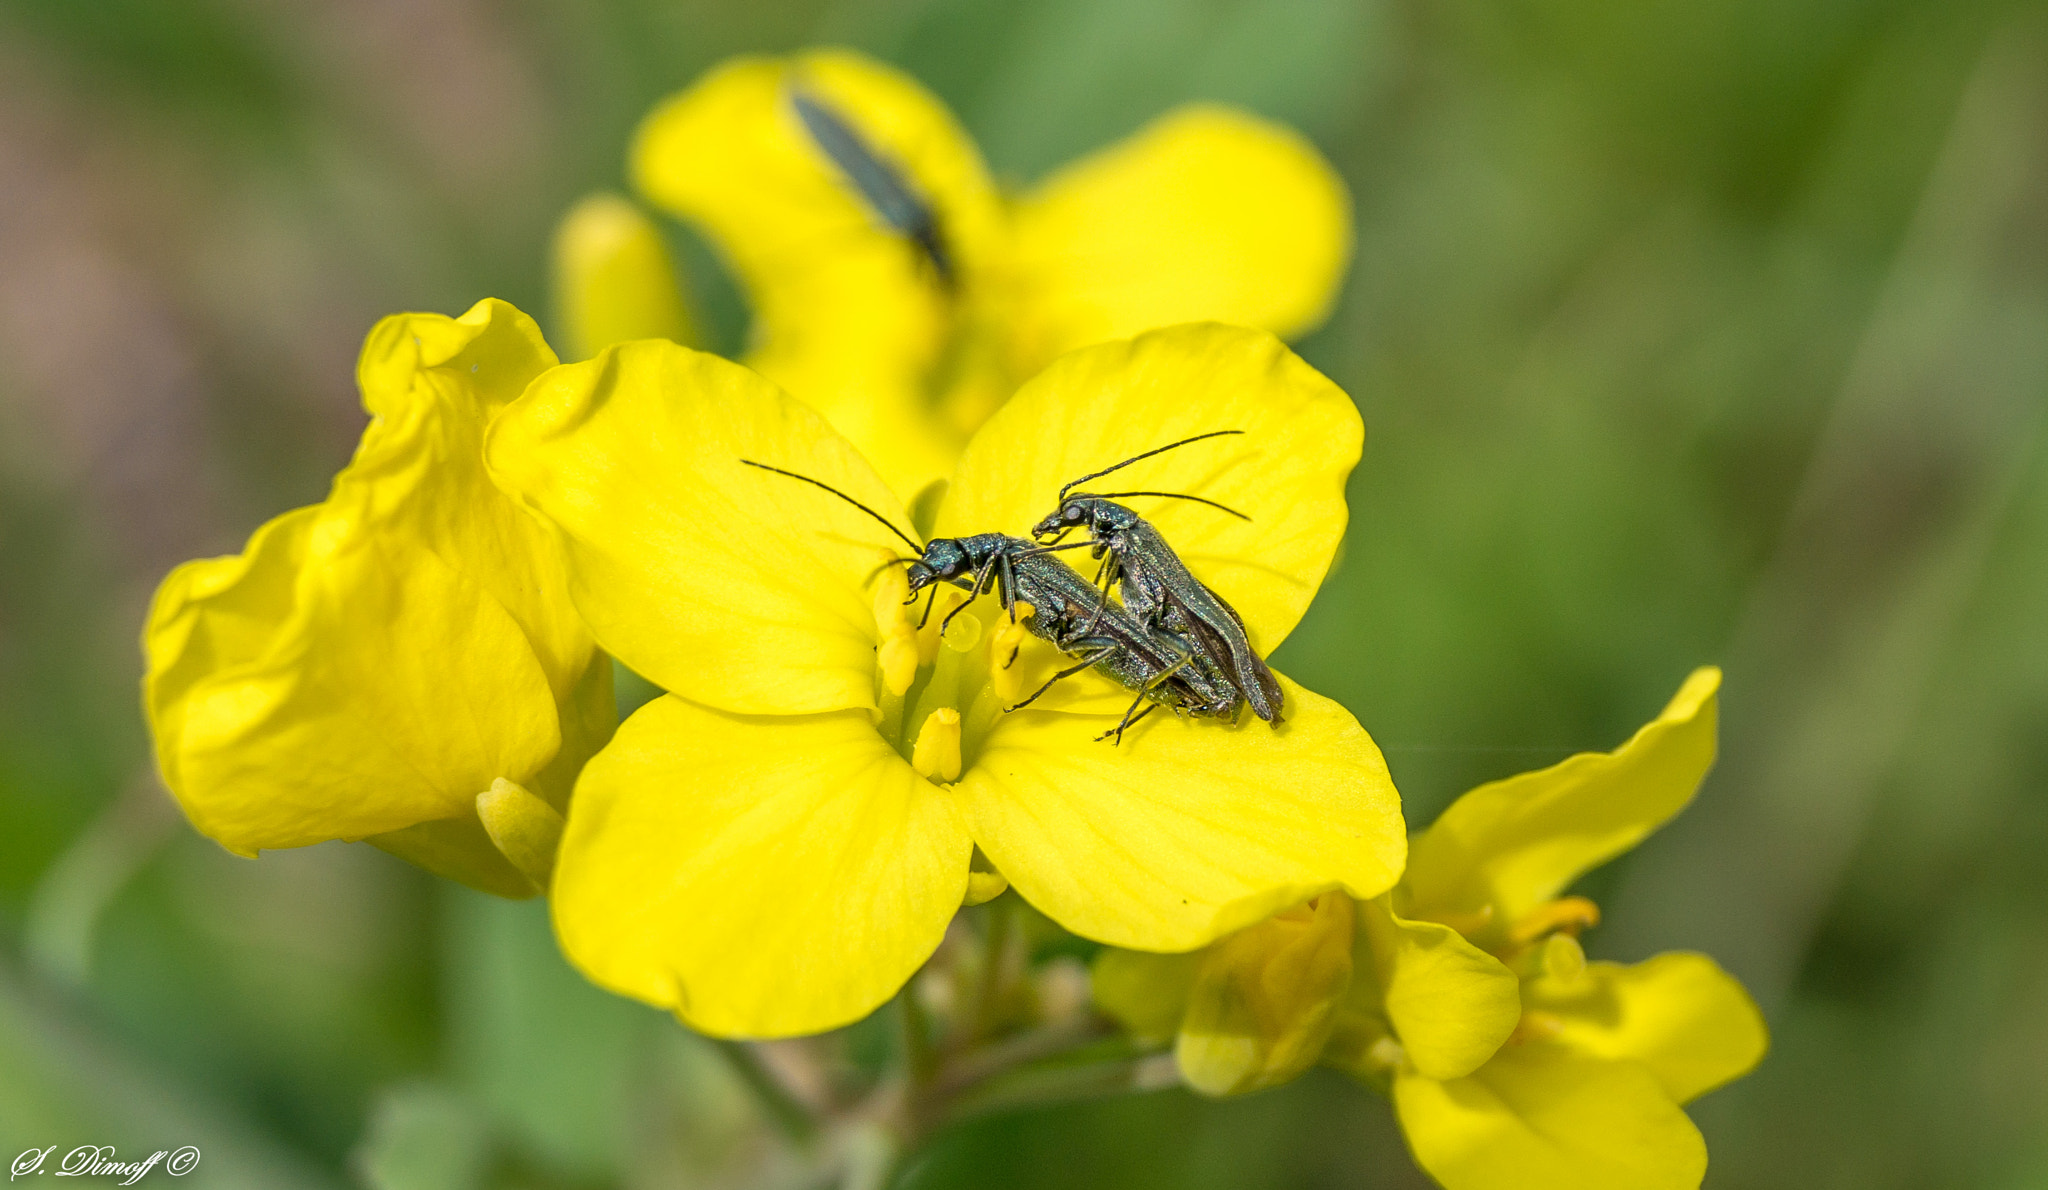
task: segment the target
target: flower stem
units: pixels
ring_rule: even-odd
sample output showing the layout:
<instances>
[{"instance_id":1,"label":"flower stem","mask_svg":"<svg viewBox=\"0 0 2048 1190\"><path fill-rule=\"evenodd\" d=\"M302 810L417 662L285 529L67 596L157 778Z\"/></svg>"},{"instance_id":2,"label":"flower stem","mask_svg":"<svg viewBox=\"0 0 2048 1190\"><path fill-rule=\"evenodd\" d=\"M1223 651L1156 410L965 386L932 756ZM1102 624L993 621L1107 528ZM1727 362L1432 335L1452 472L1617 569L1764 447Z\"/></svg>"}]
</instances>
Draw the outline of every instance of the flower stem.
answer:
<instances>
[{"instance_id":1,"label":"flower stem","mask_svg":"<svg viewBox=\"0 0 2048 1190\"><path fill-rule=\"evenodd\" d=\"M798 1147L808 1147L818 1134L820 1125L812 1109L795 1096L763 1061L752 1043L708 1037L710 1043L757 1100L770 1120Z\"/></svg>"},{"instance_id":2,"label":"flower stem","mask_svg":"<svg viewBox=\"0 0 2048 1190\"><path fill-rule=\"evenodd\" d=\"M999 897L987 906L983 954L969 1036L986 1036L992 1033L998 1008L1011 924L1013 916L1008 898Z\"/></svg>"},{"instance_id":3,"label":"flower stem","mask_svg":"<svg viewBox=\"0 0 2048 1190\"><path fill-rule=\"evenodd\" d=\"M1163 1088L1178 1082L1171 1055L1157 1053L1137 1054L1121 1053L1089 1061L1081 1053L1071 1052L1051 1062L1016 1069L965 1088L948 1100L940 1123L949 1123L988 1114Z\"/></svg>"},{"instance_id":4,"label":"flower stem","mask_svg":"<svg viewBox=\"0 0 2048 1190\"><path fill-rule=\"evenodd\" d=\"M932 1078L938 1062L931 1043L930 1020L917 996L916 982L915 978L898 993L899 1023L907 1076L914 1097Z\"/></svg>"}]
</instances>

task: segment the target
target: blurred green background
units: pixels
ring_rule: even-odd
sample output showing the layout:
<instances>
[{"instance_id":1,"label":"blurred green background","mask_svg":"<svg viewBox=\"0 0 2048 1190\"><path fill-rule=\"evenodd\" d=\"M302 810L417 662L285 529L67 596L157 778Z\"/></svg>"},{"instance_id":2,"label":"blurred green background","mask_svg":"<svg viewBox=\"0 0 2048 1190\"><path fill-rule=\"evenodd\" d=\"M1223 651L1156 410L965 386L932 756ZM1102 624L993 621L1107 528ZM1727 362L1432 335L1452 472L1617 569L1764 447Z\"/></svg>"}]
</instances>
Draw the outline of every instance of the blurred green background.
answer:
<instances>
[{"instance_id":1,"label":"blurred green background","mask_svg":"<svg viewBox=\"0 0 2048 1190\"><path fill-rule=\"evenodd\" d=\"M331 845L241 862L190 832L153 785L137 703L137 632L148 591L177 560L234 550L262 519L320 497L360 431L352 358L373 320L395 309L459 312L487 294L545 313L544 248L554 215L584 190L621 184L623 143L645 106L730 53L831 42L862 48L914 72L957 110L1001 176L1021 184L1188 98L1229 100L1303 128L1339 165L1356 197L1360 247L1341 305L1301 350L1358 399L1370 430L1344 563L1279 661L1356 712L1386 750L1416 827L1469 785L1625 739L1698 663L1727 665L1722 761L1696 806L1648 845L1585 882L1609 918L1587 941L1597 958L1705 948L1750 984L1774 1023L1774 1052L1755 1075L1696 1104L1717 1187L2048 1187L2048 5L1973 0L1647 0L1626 4L1384 0L605 0L0 0L0 1157L34 1145L202 1148L192 1187L728 1185L762 1141L743 1100L702 1046L656 1014L590 990L556 958L541 909L468 895L363 847ZM1349 1187L1421 1185L1380 1102L1346 1080L1318 1074L1280 1091L1219 1105L1177 1091L988 1120L943 1136L914 1186ZM744 316L703 250L678 233L718 347L736 348Z\"/></svg>"}]
</instances>

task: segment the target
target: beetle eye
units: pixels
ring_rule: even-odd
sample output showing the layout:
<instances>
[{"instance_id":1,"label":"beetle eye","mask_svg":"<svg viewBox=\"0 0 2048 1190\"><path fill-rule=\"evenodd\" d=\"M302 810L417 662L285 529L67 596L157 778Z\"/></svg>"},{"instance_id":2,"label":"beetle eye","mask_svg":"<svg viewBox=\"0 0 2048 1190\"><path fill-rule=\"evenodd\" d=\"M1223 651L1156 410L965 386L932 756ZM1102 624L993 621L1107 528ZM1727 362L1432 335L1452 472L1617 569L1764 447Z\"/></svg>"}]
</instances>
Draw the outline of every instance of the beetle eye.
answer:
<instances>
[{"instance_id":1,"label":"beetle eye","mask_svg":"<svg viewBox=\"0 0 2048 1190\"><path fill-rule=\"evenodd\" d=\"M1081 508L1077 506L1068 506L1064 512L1064 518L1069 521L1079 521L1082 517L1083 513Z\"/></svg>"}]
</instances>

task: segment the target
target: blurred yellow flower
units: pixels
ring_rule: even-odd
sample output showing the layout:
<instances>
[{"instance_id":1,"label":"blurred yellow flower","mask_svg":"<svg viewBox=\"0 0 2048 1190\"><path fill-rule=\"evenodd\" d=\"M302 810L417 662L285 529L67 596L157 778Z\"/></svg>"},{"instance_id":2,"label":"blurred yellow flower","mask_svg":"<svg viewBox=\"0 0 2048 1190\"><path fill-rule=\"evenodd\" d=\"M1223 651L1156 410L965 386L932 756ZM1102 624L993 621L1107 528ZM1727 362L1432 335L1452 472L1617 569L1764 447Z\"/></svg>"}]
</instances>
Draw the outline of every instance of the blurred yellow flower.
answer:
<instances>
[{"instance_id":1,"label":"blurred yellow flower","mask_svg":"<svg viewBox=\"0 0 2048 1190\"><path fill-rule=\"evenodd\" d=\"M610 344L646 338L664 338L690 346L697 335L675 264L659 228L639 207L621 195L597 192L577 202L563 218L555 231L551 266L560 340L567 359L586 360Z\"/></svg>"},{"instance_id":2,"label":"blurred yellow flower","mask_svg":"<svg viewBox=\"0 0 2048 1190\"><path fill-rule=\"evenodd\" d=\"M1402 881L1388 894L1359 904L1348 956L1349 987L1334 995L1328 985L1337 962L1305 963L1271 938L1273 923L1246 930L1189 960L1109 952L1097 964L1097 998L1142 1038L1162 1039L1175 1029L1184 1076L1198 1090L1247 1091L1307 1067L1298 1054L1283 1064L1247 1060L1246 1054L1287 1049L1296 1037L1326 1036L1319 1058L1389 1091L1417 1162L1448 1189L1698 1187L1706 1166L1706 1147L1680 1105L1752 1069L1768 1045L1762 1018L1743 988L1704 955L1673 952L1631 966L1586 960L1576 934L1599 919L1594 904L1562 892L1580 875L1631 847L1686 805L1714 760L1718 670L1692 674L1663 713L1615 753L1585 755L1467 792L1415 841ZM1221 979L1266 987L1263 1001L1292 1011L1205 1016L1199 1011L1204 987Z\"/></svg>"},{"instance_id":3,"label":"blurred yellow flower","mask_svg":"<svg viewBox=\"0 0 2048 1190\"><path fill-rule=\"evenodd\" d=\"M937 617L920 633L902 601L901 545L879 524L817 488L741 464L750 458L826 482L903 527L904 506L858 452L813 411L746 368L665 342L645 341L546 374L493 424L485 452L494 479L556 527L570 557L571 593L600 642L671 693L637 712L579 780L553 889L556 930L569 957L600 986L664 1007L711 1034L766 1037L819 1031L857 1019L890 997L935 949L958 905L1010 886L1069 930L1125 947L1187 951L1331 888L1368 898L1391 887L1406 850L1397 801L1376 746L1346 711L1289 683L1289 718L1279 729L1152 716L1116 747L1094 739L1130 694L1092 672L1062 683L1029 710L1003 713L1023 682L1004 663L1041 674L1059 655L1017 633L987 599L939 641ZM1247 433L1147 462L1146 484L1199 492L1248 512L1249 523L1182 501L1155 511L1201 577L1235 603L1262 652L1291 631L1325 574L1346 522L1343 481L1359 456L1363 430L1348 397L1263 331L1194 324L1074 352L1031 382L970 442L936 517L938 535L1025 530L1050 507L1061 482L1156 445L1222 426ZM996 872L970 882L976 846Z\"/></svg>"},{"instance_id":4,"label":"blurred yellow flower","mask_svg":"<svg viewBox=\"0 0 2048 1190\"><path fill-rule=\"evenodd\" d=\"M530 319L503 302L485 301L460 318L398 314L380 322L366 341L357 374L371 422L326 501L284 514L256 530L243 554L185 563L160 585L147 620L145 702L162 777L197 828L239 855L338 839L365 839L433 870L504 895L531 895L546 879L546 863L576 771L610 735L614 717L609 660L597 651L567 597L557 554L544 529L489 483L480 454L486 421L556 360Z\"/></svg>"},{"instance_id":5,"label":"blurred yellow flower","mask_svg":"<svg viewBox=\"0 0 2048 1190\"><path fill-rule=\"evenodd\" d=\"M1177 108L1125 141L1067 166L1013 201L1002 196L967 135L941 103L911 78L857 53L824 49L786 58L734 58L651 111L630 153L634 182L648 201L699 226L734 271L753 308L750 366L818 410L863 453L905 502L950 473L965 441L1020 382L1069 349L1183 322L1211 319L1294 336L1324 319L1351 253L1350 199L1339 176L1309 143L1285 128L1214 104Z\"/></svg>"}]
</instances>

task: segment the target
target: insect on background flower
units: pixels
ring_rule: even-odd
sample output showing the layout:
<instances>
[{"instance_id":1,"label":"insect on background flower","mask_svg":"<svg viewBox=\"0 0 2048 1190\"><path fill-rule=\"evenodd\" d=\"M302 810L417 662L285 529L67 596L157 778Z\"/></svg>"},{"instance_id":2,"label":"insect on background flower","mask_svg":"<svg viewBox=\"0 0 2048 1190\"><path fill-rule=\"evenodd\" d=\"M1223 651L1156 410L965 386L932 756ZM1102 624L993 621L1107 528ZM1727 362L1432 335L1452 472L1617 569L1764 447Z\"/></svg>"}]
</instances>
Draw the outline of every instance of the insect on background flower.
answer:
<instances>
[{"instance_id":1,"label":"insect on background flower","mask_svg":"<svg viewBox=\"0 0 2048 1190\"><path fill-rule=\"evenodd\" d=\"M1151 716L1116 748L1095 739L1127 707L1130 692L1090 672L1066 681L1027 711L1003 712L1062 658L1012 626L990 599L973 606L944 640L907 605L901 541L840 498L741 462L755 459L823 482L906 528L903 504L853 447L816 413L746 368L668 342L625 344L545 375L493 424L486 451L493 478L557 528L570 560L571 592L600 643L671 693L637 711L579 781L555 877L553 911L563 949L599 985L668 1008L712 1034L763 1036L819 1031L857 1019L891 996L932 952L966 896L975 849L1029 901L1071 931L1125 947L1186 951L1327 889L1376 896L1399 875L1405 844L1397 798L1375 745L1343 708L1289 683L1290 719L1277 729ZM935 536L1027 529L1067 477L1218 424L1247 431L1213 452L1160 458L1147 483L1215 496L1252 517L1241 522L1193 504L1156 511L1199 575L1236 604L1259 648L1270 651L1296 624L1327 570L1346 522L1342 484L1359 455L1363 429L1348 397L1265 332L1195 324L1075 352L1030 383L973 438L936 516Z\"/></svg>"},{"instance_id":2,"label":"insect on background flower","mask_svg":"<svg viewBox=\"0 0 2048 1190\"><path fill-rule=\"evenodd\" d=\"M1295 132L1214 104L1178 108L1122 142L1065 167L1014 200L1001 194L967 135L940 102L908 76L853 52L824 49L787 58L737 57L655 108L641 125L630 158L635 184L648 201L699 226L735 273L753 309L749 365L827 416L907 502L950 471L967 437L1027 378L1069 349L1192 320L1211 319L1294 336L1323 320L1351 251L1349 197L1333 168ZM565 311L593 309L589 288L620 276L657 306L667 266L649 264L644 237L584 238L556 271ZM655 333L666 315L628 317L615 305L609 326ZM624 265L601 265L611 244L619 245Z\"/></svg>"},{"instance_id":3,"label":"insect on background flower","mask_svg":"<svg viewBox=\"0 0 2048 1190\"><path fill-rule=\"evenodd\" d=\"M506 895L530 895L545 884L563 809L579 766L609 737L614 720L610 660L599 653L567 597L565 575L546 531L494 488L484 473L481 446L488 418L557 361L530 319L506 303L485 300L459 319L412 313L381 320L365 342L357 373L371 422L325 502L284 514L258 529L241 555L186 562L160 584L145 630L145 701L162 777L198 829L240 855L338 839L364 839L445 875Z\"/></svg>"},{"instance_id":4,"label":"insect on background flower","mask_svg":"<svg viewBox=\"0 0 2048 1190\"><path fill-rule=\"evenodd\" d=\"M1320 1060L1388 1091L1416 1161L1449 1190L1698 1187L1706 1167L1706 1146L1680 1105L1751 1070L1768 1044L1760 1013L1741 986L1704 955L1673 951L1633 965L1587 961L1576 936L1600 916L1592 901L1562 894L1581 874L1629 849L1688 804L1715 757L1717 669L1693 673L1661 715L1614 753L1585 755L1471 790L1414 841L1406 873L1390 894L1358 903L1330 893L1225 939L1198 956L1160 956L1110 952L1097 962L1097 999L1141 1037L1173 1038L1184 1079L1212 1095L1238 1093L1286 1081Z\"/></svg>"}]
</instances>

